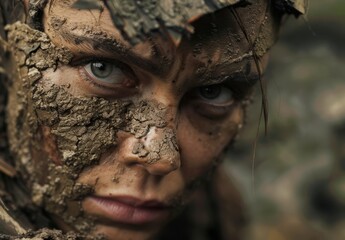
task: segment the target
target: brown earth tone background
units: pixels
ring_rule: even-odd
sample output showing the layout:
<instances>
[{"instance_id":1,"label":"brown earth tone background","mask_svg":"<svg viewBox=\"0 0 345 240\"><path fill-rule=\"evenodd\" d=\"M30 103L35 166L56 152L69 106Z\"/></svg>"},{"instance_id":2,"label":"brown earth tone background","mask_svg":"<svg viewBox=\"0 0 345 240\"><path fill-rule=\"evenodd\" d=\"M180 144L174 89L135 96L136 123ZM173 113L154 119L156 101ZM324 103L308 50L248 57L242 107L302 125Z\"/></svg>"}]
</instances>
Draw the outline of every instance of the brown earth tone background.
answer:
<instances>
[{"instance_id":1,"label":"brown earth tone background","mask_svg":"<svg viewBox=\"0 0 345 240\"><path fill-rule=\"evenodd\" d=\"M252 157L260 110L260 95L258 90L255 99L255 104L249 107L247 123L239 139L229 151L227 163L229 172L243 196L248 210L247 214L250 220L246 235L248 240L315 240L319 239L336 240L345 239L345 46L345 0L320 0L310 2L310 8L306 18L295 19L291 18L285 23L279 42L272 51L270 64L266 76L268 83L269 117L268 133L265 137L262 125L256 151L255 168L252 172Z\"/></svg>"}]
</instances>

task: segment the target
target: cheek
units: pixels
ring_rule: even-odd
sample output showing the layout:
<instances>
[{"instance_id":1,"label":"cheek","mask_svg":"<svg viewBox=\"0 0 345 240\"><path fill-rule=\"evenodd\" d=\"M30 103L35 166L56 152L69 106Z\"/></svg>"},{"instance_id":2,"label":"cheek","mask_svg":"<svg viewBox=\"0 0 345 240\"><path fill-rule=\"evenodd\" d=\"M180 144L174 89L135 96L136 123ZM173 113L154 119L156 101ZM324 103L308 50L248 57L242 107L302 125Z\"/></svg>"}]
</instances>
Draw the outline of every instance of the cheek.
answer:
<instances>
[{"instance_id":1,"label":"cheek","mask_svg":"<svg viewBox=\"0 0 345 240\"><path fill-rule=\"evenodd\" d=\"M181 115L180 123L178 129L178 136L181 152L181 169L185 178L191 181L200 177L212 169L220 159L220 156L223 151L236 136L241 125L242 125L244 113L242 106L239 104L234 107L226 118L221 120L213 121L201 118L195 119L195 114L187 111Z\"/></svg>"}]
</instances>

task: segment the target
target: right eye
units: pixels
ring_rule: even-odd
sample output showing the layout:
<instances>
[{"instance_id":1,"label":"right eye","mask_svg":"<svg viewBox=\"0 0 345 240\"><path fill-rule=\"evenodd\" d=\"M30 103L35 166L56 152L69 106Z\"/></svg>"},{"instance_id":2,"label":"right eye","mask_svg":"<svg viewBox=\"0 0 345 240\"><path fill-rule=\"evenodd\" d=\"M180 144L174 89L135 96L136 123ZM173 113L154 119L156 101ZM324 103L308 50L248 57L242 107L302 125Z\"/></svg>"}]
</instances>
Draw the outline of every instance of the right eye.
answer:
<instances>
[{"instance_id":1,"label":"right eye","mask_svg":"<svg viewBox=\"0 0 345 240\"><path fill-rule=\"evenodd\" d=\"M124 69L113 63L105 61L92 61L82 67L86 71L88 79L89 80L104 87L135 87L135 81L128 76L128 73Z\"/></svg>"},{"instance_id":2,"label":"right eye","mask_svg":"<svg viewBox=\"0 0 345 240\"><path fill-rule=\"evenodd\" d=\"M197 96L201 99L199 100L202 101L209 105L215 106L216 107L221 106L225 106L230 105L233 101L233 95L230 89L220 84L215 84L217 85L204 86L197 89L198 92Z\"/></svg>"}]
</instances>

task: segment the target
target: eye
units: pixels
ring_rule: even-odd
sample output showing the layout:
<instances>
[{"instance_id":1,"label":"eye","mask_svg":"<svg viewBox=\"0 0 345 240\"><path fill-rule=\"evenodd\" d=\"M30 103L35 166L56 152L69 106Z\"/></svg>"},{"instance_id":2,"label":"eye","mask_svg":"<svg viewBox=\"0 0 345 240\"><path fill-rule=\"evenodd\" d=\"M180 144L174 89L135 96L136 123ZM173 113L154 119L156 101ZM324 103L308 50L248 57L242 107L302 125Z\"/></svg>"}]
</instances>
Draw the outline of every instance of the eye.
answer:
<instances>
[{"instance_id":1,"label":"eye","mask_svg":"<svg viewBox=\"0 0 345 240\"><path fill-rule=\"evenodd\" d=\"M93 63L89 63L86 67L89 71L88 72L92 74L96 77L103 81L115 83L117 79L112 78L108 78L113 74L114 74L118 77L121 76L122 72L120 69L116 68L114 68L113 64L108 63L104 62L91 62Z\"/></svg>"},{"instance_id":2,"label":"eye","mask_svg":"<svg viewBox=\"0 0 345 240\"><path fill-rule=\"evenodd\" d=\"M202 101L208 104L216 106L225 106L231 104L233 100L233 94L231 90L223 85L219 84L215 85L212 85L200 87L197 90L197 94Z\"/></svg>"},{"instance_id":3,"label":"eye","mask_svg":"<svg viewBox=\"0 0 345 240\"><path fill-rule=\"evenodd\" d=\"M194 89L192 93L190 99L194 110L197 114L210 119L220 119L226 117L231 111L231 109L235 100L234 95L231 89L224 84L216 84L214 85L204 86Z\"/></svg>"},{"instance_id":4,"label":"eye","mask_svg":"<svg viewBox=\"0 0 345 240\"><path fill-rule=\"evenodd\" d=\"M89 78L97 84L101 85L102 86L106 86L111 87L115 85L119 85L119 84L123 86L130 87L136 83L130 77L128 73L128 70L118 64L113 63L105 61L92 61L82 67L85 69L85 70Z\"/></svg>"}]
</instances>

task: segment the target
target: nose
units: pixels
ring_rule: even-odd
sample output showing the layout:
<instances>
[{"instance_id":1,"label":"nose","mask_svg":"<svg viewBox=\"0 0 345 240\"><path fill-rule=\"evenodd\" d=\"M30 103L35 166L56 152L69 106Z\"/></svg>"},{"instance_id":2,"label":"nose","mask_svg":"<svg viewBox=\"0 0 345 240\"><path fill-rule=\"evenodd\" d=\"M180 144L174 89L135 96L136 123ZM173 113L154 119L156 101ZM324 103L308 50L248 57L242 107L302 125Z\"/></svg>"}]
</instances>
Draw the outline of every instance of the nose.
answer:
<instances>
[{"instance_id":1,"label":"nose","mask_svg":"<svg viewBox=\"0 0 345 240\"><path fill-rule=\"evenodd\" d=\"M176 137L176 133L175 130L169 127L161 128L155 127L151 127L148 132L144 137L138 139L129 133L119 146L119 161L121 161L127 165L142 165L151 175L166 175L180 167L180 155Z\"/></svg>"}]
</instances>

